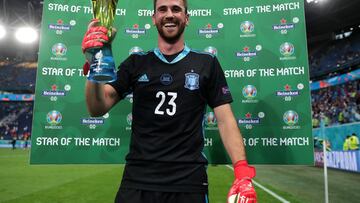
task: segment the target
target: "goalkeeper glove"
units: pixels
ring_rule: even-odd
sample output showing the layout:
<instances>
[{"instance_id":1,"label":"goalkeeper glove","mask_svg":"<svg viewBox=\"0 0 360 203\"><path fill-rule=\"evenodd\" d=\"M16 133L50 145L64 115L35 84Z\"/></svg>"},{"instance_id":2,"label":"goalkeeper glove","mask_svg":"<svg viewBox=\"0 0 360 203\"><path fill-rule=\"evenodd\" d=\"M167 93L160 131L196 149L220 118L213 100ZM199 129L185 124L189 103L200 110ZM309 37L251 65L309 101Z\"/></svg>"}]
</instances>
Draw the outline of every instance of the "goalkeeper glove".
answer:
<instances>
[{"instance_id":1,"label":"goalkeeper glove","mask_svg":"<svg viewBox=\"0 0 360 203\"><path fill-rule=\"evenodd\" d=\"M252 183L252 178L255 177L256 171L255 173L255 168L251 166L249 166L246 160L242 160L235 163L234 166L235 180L228 194L228 203L255 203L257 202L256 197L256 193Z\"/></svg>"},{"instance_id":2,"label":"goalkeeper glove","mask_svg":"<svg viewBox=\"0 0 360 203\"><path fill-rule=\"evenodd\" d=\"M114 28L111 29L111 37L110 39L108 35L109 31L106 27L102 26L99 26L99 20L97 19L92 19L88 26L88 29L83 38L82 45L82 50L85 55L86 58L86 62L83 67L83 72L86 76L88 72L90 67L89 61L91 61L92 56L93 55L88 52L88 50L98 48L100 48L104 46L104 44L109 43L113 40L116 34L116 29Z\"/></svg>"},{"instance_id":3,"label":"goalkeeper glove","mask_svg":"<svg viewBox=\"0 0 360 203\"><path fill-rule=\"evenodd\" d=\"M108 31L108 30L106 27L102 26L98 26L99 22L100 21L96 19L92 19L88 26L88 29L84 36L82 43L82 50L84 54L88 49L99 48L101 48L104 44L109 42Z\"/></svg>"}]
</instances>

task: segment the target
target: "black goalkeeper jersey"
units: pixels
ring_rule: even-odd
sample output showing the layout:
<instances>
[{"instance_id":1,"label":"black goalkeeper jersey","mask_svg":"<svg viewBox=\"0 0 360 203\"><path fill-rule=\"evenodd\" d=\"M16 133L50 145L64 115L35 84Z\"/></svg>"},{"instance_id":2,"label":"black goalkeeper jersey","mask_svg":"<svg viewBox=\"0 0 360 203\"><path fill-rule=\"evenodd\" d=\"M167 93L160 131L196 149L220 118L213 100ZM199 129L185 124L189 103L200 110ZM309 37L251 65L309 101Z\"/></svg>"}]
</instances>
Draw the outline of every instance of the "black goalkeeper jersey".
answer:
<instances>
[{"instance_id":1,"label":"black goalkeeper jersey","mask_svg":"<svg viewBox=\"0 0 360 203\"><path fill-rule=\"evenodd\" d=\"M172 62L168 62L158 49L145 53L139 53L131 55L121 64L117 73L118 80L111 84L123 99L127 94L133 92L132 123L132 132L129 152L126 158L126 164L121 187L128 188L169 192L206 192L208 183L206 173L207 159L203 153L204 143L203 120L207 105L213 108L233 101L222 70L217 58L209 54L195 52L186 47Z\"/></svg>"}]
</instances>

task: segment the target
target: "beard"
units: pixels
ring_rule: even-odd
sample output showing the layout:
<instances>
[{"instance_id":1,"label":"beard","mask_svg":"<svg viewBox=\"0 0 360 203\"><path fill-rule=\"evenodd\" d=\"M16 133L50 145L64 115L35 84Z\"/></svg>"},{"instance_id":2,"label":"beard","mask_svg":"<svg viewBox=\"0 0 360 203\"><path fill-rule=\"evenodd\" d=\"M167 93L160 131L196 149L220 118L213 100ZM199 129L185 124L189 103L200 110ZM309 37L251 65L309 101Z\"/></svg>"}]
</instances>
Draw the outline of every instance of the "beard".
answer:
<instances>
[{"instance_id":1,"label":"beard","mask_svg":"<svg viewBox=\"0 0 360 203\"><path fill-rule=\"evenodd\" d=\"M175 43L179 40L182 35L184 31L186 26L185 22L179 22L179 20L175 19L171 20L163 20L159 23L156 24L157 29L159 34L163 40L170 44L174 44ZM170 32L168 32L166 27L165 26L166 23L173 23L175 24L174 31Z\"/></svg>"}]
</instances>

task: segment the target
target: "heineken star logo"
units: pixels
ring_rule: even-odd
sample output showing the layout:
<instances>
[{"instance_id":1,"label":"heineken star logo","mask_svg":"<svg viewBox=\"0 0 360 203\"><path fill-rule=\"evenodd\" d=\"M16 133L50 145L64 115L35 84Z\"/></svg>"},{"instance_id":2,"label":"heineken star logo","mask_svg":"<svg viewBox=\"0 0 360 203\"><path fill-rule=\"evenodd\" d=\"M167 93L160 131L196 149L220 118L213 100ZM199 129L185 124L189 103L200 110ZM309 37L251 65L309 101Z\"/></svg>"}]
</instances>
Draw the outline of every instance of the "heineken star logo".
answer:
<instances>
[{"instance_id":1,"label":"heineken star logo","mask_svg":"<svg viewBox=\"0 0 360 203\"><path fill-rule=\"evenodd\" d=\"M57 86L55 84L51 86L52 91L56 91L57 90Z\"/></svg>"},{"instance_id":2,"label":"heineken star logo","mask_svg":"<svg viewBox=\"0 0 360 203\"><path fill-rule=\"evenodd\" d=\"M62 25L63 24L63 20L59 19L58 21L57 19L57 24Z\"/></svg>"},{"instance_id":3,"label":"heineken star logo","mask_svg":"<svg viewBox=\"0 0 360 203\"><path fill-rule=\"evenodd\" d=\"M249 46L248 48L247 46L243 48L244 53L245 52L248 52L249 50Z\"/></svg>"},{"instance_id":4,"label":"heineken star logo","mask_svg":"<svg viewBox=\"0 0 360 203\"><path fill-rule=\"evenodd\" d=\"M251 118L251 114L248 112L249 113L245 114L245 116L248 120L249 119Z\"/></svg>"},{"instance_id":5,"label":"heineken star logo","mask_svg":"<svg viewBox=\"0 0 360 203\"><path fill-rule=\"evenodd\" d=\"M280 20L281 24L286 24L287 20L283 18Z\"/></svg>"},{"instance_id":6,"label":"heineken star logo","mask_svg":"<svg viewBox=\"0 0 360 203\"><path fill-rule=\"evenodd\" d=\"M285 86L285 90L288 91L292 90L291 89L291 85L290 87L287 83Z\"/></svg>"},{"instance_id":7,"label":"heineken star logo","mask_svg":"<svg viewBox=\"0 0 360 203\"><path fill-rule=\"evenodd\" d=\"M212 27L212 26L209 22L207 25L208 30L209 29L213 28Z\"/></svg>"},{"instance_id":8,"label":"heineken star logo","mask_svg":"<svg viewBox=\"0 0 360 203\"><path fill-rule=\"evenodd\" d=\"M138 24L134 24L133 27L134 29L138 29L139 27L139 25Z\"/></svg>"}]
</instances>

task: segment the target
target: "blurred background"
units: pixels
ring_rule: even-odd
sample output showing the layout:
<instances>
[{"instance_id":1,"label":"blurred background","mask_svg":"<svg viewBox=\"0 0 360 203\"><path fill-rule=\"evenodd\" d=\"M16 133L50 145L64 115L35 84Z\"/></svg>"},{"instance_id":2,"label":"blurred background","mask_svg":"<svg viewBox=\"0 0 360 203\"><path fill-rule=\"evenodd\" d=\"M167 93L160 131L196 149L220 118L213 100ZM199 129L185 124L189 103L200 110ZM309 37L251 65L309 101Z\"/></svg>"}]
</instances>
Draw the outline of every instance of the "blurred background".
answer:
<instances>
[{"instance_id":1,"label":"blurred background","mask_svg":"<svg viewBox=\"0 0 360 203\"><path fill-rule=\"evenodd\" d=\"M325 202L324 191L323 150L324 144L328 154L328 168L329 198L331 202L360 202L360 159L359 148L360 118L360 39L360 1L344 0L305 0L305 7L310 74L312 109L312 119L315 155L315 166L257 166L258 174L256 178L259 202ZM28 165L28 157L31 135L32 115L36 76L43 0L0 0L0 202L112 202L122 173L122 166L51 166L41 167ZM221 166L212 166L209 170L209 177L215 182L210 190L218 191L210 198L211 202L223 202L233 177L228 168ZM324 130L320 129L323 120Z\"/></svg>"}]
</instances>

